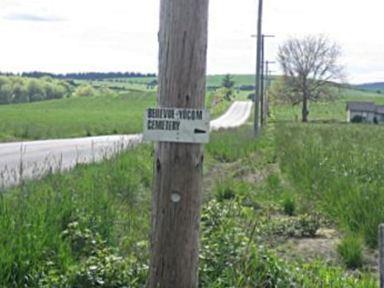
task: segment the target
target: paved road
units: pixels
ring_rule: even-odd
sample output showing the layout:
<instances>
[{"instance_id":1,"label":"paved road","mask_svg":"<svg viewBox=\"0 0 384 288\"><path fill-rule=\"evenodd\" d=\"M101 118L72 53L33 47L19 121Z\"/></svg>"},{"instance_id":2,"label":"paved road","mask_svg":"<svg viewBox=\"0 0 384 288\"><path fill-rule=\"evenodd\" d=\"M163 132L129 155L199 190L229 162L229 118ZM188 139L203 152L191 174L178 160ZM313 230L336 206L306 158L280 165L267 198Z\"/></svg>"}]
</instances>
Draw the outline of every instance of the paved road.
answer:
<instances>
[{"instance_id":1,"label":"paved road","mask_svg":"<svg viewBox=\"0 0 384 288\"><path fill-rule=\"evenodd\" d=\"M252 105L252 101L238 101L233 104L222 116L210 122L211 130L227 129L238 127L244 124L249 118L251 113Z\"/></svg>"},{"instance_id":2,"label":"paved road","mask_svg":"<svg viewBox=\"0 0 384 288\"><path fill-rule=\"evenodd\" d=\"M117 135L69 139L49 140L25 142L8 143L0 144L0 189L20 183L21 179L25 179L38 178L49 172L61 171L70 169L78 163L87 163L99 161L121 151L137 145L142 142L142 134L134 135ZM226 113L217 119L211 121L211 130L225 129L237 127L243 125L247 120L251 114L252 102L248 101L238 101L233 103Z\"/></svg>"}]
</instances>

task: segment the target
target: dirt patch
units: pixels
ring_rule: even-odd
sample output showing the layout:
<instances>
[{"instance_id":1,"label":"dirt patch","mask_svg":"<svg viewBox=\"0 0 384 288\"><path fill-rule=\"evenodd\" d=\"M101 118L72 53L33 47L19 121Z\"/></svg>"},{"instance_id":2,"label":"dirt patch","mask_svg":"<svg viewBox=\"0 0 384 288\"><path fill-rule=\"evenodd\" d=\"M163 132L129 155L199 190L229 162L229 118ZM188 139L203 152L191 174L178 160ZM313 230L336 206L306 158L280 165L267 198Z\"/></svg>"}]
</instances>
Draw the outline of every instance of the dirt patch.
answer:
<instances>
[{"instance_id":1,"label":"dirt patch","mask_svg":"<svg viewBox=\"0 0 384 288\"><path fill-rule=\"evenodd\" d=\"M365 267L369 272L377 274L379 273L379 267L378 263L379 259L379 253L377 249L370 249L366 248L364 251L364 259Z\"/></svg>"},{"instance_id":2,"label":"dirt patch","mask_svg":"<svg viewBox=\"0 0 384 288\"><path fill-rule=\"evenodd\" d=\"M259 183L266 180L269 176L278 172L279 168L277 164L269 164L264 167L260 170L249 172L251 171L247 171L247 173L243 174L241 177L242 180L253 184L254 183Z\"/></svg>"},{"instance_id":3,"label":"dirt patch","mask_svg":"<svg viewBox=\"0 0 384 288\"><path fill-rule=\"evenodd\" d=\"M210 168L204 176L203 181L203 201L209 199L212 195L213 188L218 179L224 179L228 177L231 177L231 175L236 167L236 163L223 163L219 162Z\"/></svg>"},{"instance_id":4,"label":"dirt patch","mask_svg":"<svg viewBox=\"0 0 384 288\"><path fill-rule=\"evenodd\" d=\"M337 246L340 240L336 238L331 239L327 238L306 238L302 239L289 239L283 246L278 248L278 251L281 256L287 260L298 260L307 262L311 262L315 260L322 260L328 262L336 262L337 256Z\"/></svg>"},{"instance_id":5,"label":"dirt patch","mask_svg":"<svg viewBox=\"0 0 384 288\"><path fill-rule=\"evenodd\" d=\"M335 265L342 265L342 262L337 252L337 247L342 238L339 232L333 229L326 228L322 228L317 231L315 238L291 238L276 248L276 250L279 256L288 261L297 261L311 262L315 260L320 260ZM379 270L378 263L378 251L376 250L366 248L363 253L364 261L363 270L368 271L372 273L377 274ZM349 273L354 273L357 271L349 270Z\"/></svg>"}]
</instances>

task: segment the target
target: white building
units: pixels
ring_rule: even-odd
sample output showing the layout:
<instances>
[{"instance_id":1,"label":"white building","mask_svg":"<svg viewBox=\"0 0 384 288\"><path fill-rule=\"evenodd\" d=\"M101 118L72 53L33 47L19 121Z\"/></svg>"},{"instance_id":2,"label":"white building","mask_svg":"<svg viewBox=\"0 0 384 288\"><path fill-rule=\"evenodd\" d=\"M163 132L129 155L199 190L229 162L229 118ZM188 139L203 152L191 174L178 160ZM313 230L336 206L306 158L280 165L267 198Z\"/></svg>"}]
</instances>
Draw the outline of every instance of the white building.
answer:
<instances>
[{"instance_id":1,"label":"white building","mask_svg":"<svg viewBox=\"0 0 384 288\"><path fill-rule=\"evenodd\" d=\"M376 105L372 102L347 102L347 122L376 123L384 123L384 106L380 106Z\"/></svg>"}]
</instances>

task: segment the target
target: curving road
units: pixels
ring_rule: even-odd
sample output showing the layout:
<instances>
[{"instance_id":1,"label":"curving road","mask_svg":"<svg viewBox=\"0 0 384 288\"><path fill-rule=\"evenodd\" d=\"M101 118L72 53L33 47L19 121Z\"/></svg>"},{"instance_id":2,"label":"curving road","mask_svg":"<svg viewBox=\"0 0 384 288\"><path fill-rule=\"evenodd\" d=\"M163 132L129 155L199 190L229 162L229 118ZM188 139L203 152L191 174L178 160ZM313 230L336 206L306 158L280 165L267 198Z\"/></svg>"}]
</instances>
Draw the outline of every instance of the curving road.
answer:
<instances>
[{"instance_id":1,"label":"curving road","mask_svg":"<svg viewBox=\"0 0 384 288\"><path fill-rule=\"evenodd\" d=\"M38 178L49 172L62 171L73 168L76 164L83 163L88 163L99 161L119 152L130 148L142 142L142 134L137 134L133 135L119 135L81 138L37 141L8 143L0 144L0 189L19 184L21 180ZM252 105L252 101L236 101L231 106L226 113L211 122L211 130L225 129L238 127L244 124L248 119L251 113Z\"/></svg>"},{"instance_id":2,"label":"curving road","mask_svg":"<svg viewBox=\"0 0 384 288\"><path fill-rule=\"evenodd\" d=\"M220 117L210 122L210 126L211 130L227 129L231 128L235 128L240 126L244 124L249 118L251 113L252 105L252 101L238 101L233 103L227 111Z\"/></svg>"}]
</instances>

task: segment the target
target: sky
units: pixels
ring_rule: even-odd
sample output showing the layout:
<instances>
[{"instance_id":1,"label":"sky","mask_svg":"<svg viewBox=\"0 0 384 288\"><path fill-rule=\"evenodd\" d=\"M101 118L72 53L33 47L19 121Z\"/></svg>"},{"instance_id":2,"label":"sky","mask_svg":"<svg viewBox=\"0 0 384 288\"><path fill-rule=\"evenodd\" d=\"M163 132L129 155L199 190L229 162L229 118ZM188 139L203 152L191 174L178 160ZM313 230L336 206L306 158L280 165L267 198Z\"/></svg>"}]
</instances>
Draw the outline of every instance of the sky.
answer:
<instances>
[{"instance_id":1,"label":"sky","mask_svg":"<svg viewBox=\"0 0 384 288\"><path fill-rule=\"evenodd\" d=\"M159 23L159 0L0 0L0 72L42 71L60 73L95 71L133 71L147 73L157 73L158 51L157 35ZM323 34L339 44L344 52L340 61L345 66L346 80L351 83L384 81L384 39L382 31L384 24L384 1L380 0L264 0L264 33L276 35L266 41L266 58L271 61L275 60L278 47L289 37L300 37L310 34ZM208 74L254 74L256 39L251 37L256 31L257 0L210 0L208 56ZM281 73L277 64L273 68L275 74Z\"/></svg>"}]
</instances>

